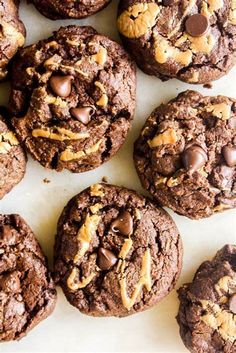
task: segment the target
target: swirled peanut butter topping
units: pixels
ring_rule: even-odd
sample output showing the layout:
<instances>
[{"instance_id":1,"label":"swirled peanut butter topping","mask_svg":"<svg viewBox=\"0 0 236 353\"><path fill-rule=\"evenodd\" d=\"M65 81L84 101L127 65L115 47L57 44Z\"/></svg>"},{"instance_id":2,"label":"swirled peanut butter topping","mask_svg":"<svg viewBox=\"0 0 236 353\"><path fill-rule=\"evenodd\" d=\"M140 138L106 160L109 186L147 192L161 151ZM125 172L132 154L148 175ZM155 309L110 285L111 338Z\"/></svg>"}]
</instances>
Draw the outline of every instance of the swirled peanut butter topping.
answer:
<instances>
[{"instance_id":1,"label":"swirled peanut butter topping","mask_svg":"<svg viewBox=\"0 0 236 353\"><path fill-rule=\"evenodd\" d=\"M140 278L136 285L131 297L130 298L127 292L127 281L124 273L121 273L121 277L119 281L120 282L121 292L122 301L124 306L127 310L130 310L134 305L137 299L141 292L143 287L146 287L147 290L150 291L152 287L151 272L151 256L150 251L151 250L147 249L144 254L142 260L142 265L140 274Z\"/></svg>"},{"instance_id":2,"label":"swirled peanut butter topping","mask_svg":"<svg viewBox=\"0 0 236 353\"><path fill-rule=\"evenodd\" d=\"M117 24L118 24L118 28L121 34L128 38L138 38L144 35L155 25L156 21L156 17L160 10L159 6L154 2L150 2L148 3L138 3L130 7L119 16Z\"/></svg>"},{"instance_id":3,"label":"swirled peanut butter topping","mask_svg":"<svg viewBox=\"0 0 236 353\"><path fill-rule=\"evenodd\" d=\"M62 141L69 140L78 140L87 138L90 136L88 132L85 132L75 133L70 130L69 130L55 126L49 129L34 129L32 132L32 136L35 137L39 137L46 138L54 140Z\"/></svg>"},{"instance_id":4,"label":"swirled peanut butter topping","mask_svg":"<svg viewBox=\"0 0 236 353\"><path fill-rule=\"evenodd\" d=\"M162 133L156 136L151 140L148 140L148 144L150 148L154 148L159 146L169 144L173 144L177 142L178 141L178 137L176 131L173 129L170 128L168 129Z\"/></svg>"}]
</instances>

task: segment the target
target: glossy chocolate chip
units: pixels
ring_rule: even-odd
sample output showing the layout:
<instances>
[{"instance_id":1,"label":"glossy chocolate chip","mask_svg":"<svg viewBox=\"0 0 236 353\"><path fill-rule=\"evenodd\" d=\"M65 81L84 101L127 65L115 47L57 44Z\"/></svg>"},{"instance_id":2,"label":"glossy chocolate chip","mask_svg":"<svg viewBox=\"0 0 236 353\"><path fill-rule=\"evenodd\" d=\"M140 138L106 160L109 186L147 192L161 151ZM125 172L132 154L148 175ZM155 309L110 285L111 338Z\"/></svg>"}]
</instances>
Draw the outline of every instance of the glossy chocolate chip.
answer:
<instances>
[{"instance_id":1,"label":"glossy chocolate chip","mask_svg":"<svg viewBox=\"0 0 236 353\"><path fill-rule=\"evenodd\" d=\"M112 268L116 263L118 259L117 258L114 254L114 253L107 249L103 248L99 248L98 253L97 263L100 269L103 270L108 270Z\"/></svg>"},{"instance_id":2,"label":"glossy chocolate chip","mask_svg":"<svg viewBox=\"0 0 236 353\"><path fill-rule=\"evenodd\" d=\"M61 97L64 98L68 97L70 94L71 93L73 76L69 75L65 76L52 76L50 79L49 83L52 90L56 95Z\"/></svg>"},{"instance_id":3,"label":"glossy chocolate chip","mask_svg":"<svg viewBox=\"0 0 236 353\"><path fill-rule=\"evenodd\" d=\"M229 305L230 311L234 314L236 314L236 293L232 295L229 301Z\"/></svg>"},{"instance_id":4,"label":"glossy chocolate chip","mask_svg":"<svg viewBox=\"0 0 236 353\"><path fill-rule=\"evenodd\" d=\"M223 155L227 165L230 167L232 167L236 166L236 146L224 146L222 150Z\"/></svg>"},{"instance_id":5,"label":"glossy chocolate chip","mask_svg":"<svg viewBox=\"0 0 236 353\"><path fill-rule=\"evenodd\" d=\"M185 150L182 156L183 163L186 170L192 173L203 167L207 161L207 155L204 149L202 148L197 144L191 144L188 146L186 146Z\"/></svg>"},{"instance_id":6,"label":"glossy chocolate chip","mask_svg":"<svg viewBox=\"0 0 236 353\"><path fill-rule=\"evenodd\" d=\"M191 15L187 20L185 25L186 29L186 32L193 37L198 37L202 36L208 31L209 27L209 21L207 17L201 14L193 14L195 15Z\"/></svg>"},{"instance_id":7,"label":"glossy chocolate chip","mask_svg":"<svg viewBox=\"0 0 236 353\"><path fill-rule=\"evenodd\" d=\"M94 108L93 108L89 106L86 107L76 108L72 108L70 111L71 115L76 119L81 122L85 125L86 125L90 122L91 118L95 111Z\"/></svg>"},{"instance_id":8,"label":"glossy chocolate chip","mask_svg":"<svg viewBox=\"0 0 236 353\"><path fill-rule=\"evenodd\" d=\"M113 232L120 233L123 235L128 236L132 234L133 232L133 219L131 215L128 211L123 211L118 217L117 219L112 222L111 228Z\"/></svg>"}]
</instances>

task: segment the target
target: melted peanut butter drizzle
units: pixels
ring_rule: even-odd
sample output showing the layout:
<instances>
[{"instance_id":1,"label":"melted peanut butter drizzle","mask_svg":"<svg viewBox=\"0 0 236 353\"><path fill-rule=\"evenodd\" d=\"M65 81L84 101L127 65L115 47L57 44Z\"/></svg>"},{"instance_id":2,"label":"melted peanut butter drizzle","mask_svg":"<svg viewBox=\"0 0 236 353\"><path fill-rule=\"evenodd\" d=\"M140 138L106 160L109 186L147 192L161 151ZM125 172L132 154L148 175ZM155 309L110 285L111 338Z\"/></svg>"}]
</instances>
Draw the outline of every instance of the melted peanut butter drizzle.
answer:
<instances>
[{"instance_id":1,"label":"melted peanut butter drizzle","mask_svg":"<svg viewBox=\"0 0 236 353\"><path fill-rule=\"evenodd\" d=\"M117 270L120 274L119 283L120 283L122 303L127 310L130 310L134 305L144 285L149 292L152 287L151 272L151 256L149 248L145 252L142 259L142 265L140 275L140 277L130 298L127 292L127 280L124 273L126 264L125 260L128 254L132 247L133 243L132 238L127 238L124 243L119 254L120 259L118 263Z\"/></svg>"}]
</instances>

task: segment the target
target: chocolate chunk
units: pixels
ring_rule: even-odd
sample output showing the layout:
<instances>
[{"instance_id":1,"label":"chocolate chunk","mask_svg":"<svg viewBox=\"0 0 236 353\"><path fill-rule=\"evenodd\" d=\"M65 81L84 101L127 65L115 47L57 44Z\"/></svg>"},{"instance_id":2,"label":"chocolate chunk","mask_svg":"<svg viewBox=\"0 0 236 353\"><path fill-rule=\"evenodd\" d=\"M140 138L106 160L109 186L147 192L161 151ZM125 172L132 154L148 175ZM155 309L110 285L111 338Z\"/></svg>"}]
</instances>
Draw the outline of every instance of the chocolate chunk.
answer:
<instances>
[{"instance_id":1,"label":"chocolate chunk","mask_svg":"<svg viewBox=\"0 0 236 353\"><path fill-rule=\"evenodd\" d=\"M91 117L94 113L94 108L87 106L89 107L76 108L72 108L70 111L71 115L75 118L81 122L85 125L86 125L90 122L91 118Z\"/></svg>"},{"instance_id":2,"label":"chocolate chunk","mask_svg":"<svg viewBox=\"0 0 236 353\"><path fill-rule=\"evenodd\" d=\"M205 151L198 145L194 144L187 148L186 148L183 154L182 159L185 169L191 172L192 173L204 166L207 160L207 156Z\"/></svg>"},{"instance_id":3,"label":"chocolate chunk","mask_svg":"<svg viewBox=\"0 0 236 353\"><path fill-rule=\"evenodd\" d=\"M223 155L226 162L229 167L234 167L236 164L236 146L224 146L222 150Z\"/></svg>"},{"instance_id":4,"label":"chocolate chunk","mask_svg":"<svg viewBox=\"0 0 236 353\"><path fill-rule=\"evenodd\" d=\"M97 261L98 265L101 270L108 270L112 268L116 263L118 259L117 258L114 254L114 253L107 249L103 248L99 248L98 253L98 259Z\"/></svg>"},{"instance_id":5,"label":"chocolate chunk","mask_svg":"<svg viewBox=\"0 0 236 353\"><path fill-rule=\"evenodd\" d=\"M209 26L209 22L207 17L201 14L193 14L195 15L191 15L187 20L185 25L187 33L194 37L199 37L204 35L208 30Z\"/></svg>"},{"instance_id":6,"label":"chocolate chunk","mask_svg":"<svg viewBox=\"0 0 236 353\"><path fill-rule=\"evenodd\" d=\"M52 76L50 79L50 84L51 88L55 94L63 98L67 98L70 95L72 87L71 80L72 82L73 77L72 75L69 75L65 76Z\"/></svg>"},{"instance_id":7,"label":"chocolate chunk","mask_svg":"<svg viewBox=\"0 0 236 353\"><path fill-rule=\"evenodd\" d=\"M128 236L132 234L133 232L133 219L131 215L128 211L121 212L117 219L113 221L111 227L112 231L116 233L118 232L122 234L123 235Z\"/></svg>"},{"instance_id":8,"label":"chocolate chunk","mask_svg":"<svg viewBox=\"0 0 236 353\"><path fill-rule=\"evenodd\" d=\"M236 315L236 293L232 295L229 302L229 307L231 312Z\"/></svg>"}]
</instances>

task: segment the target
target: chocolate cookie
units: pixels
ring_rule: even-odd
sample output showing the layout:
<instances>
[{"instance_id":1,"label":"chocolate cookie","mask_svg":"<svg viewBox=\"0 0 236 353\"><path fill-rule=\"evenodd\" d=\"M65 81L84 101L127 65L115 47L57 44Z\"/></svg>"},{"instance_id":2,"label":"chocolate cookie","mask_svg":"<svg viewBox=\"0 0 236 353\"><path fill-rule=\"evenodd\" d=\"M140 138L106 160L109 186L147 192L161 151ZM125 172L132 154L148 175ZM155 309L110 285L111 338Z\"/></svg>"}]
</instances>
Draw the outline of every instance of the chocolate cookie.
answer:
<instances>
[{"instance_id":1,"label":"chocolate cookie","mask_svg":"<svg viewBox=\"0 0 236 353\"><path fill-rule=\"evenodd\" d=\"M207 1L203 0L196 1L194 0L162 0L158 1L146 0L121 0L119 5L118 20L118 28L125 46L132 55L141 69L146 73L150 75L155 75L164 81L173 78L177 78L183 81L191 83L207 83L217 79L226 74L236 62L236 5L234 0Z\"/></svg>"},{"instance_id":2,"label":"chocolate cookie","mask_svg":"<svg viewBox=\"0 0 236 353\"><path fill-rule=\"evenodd\" d=\"M7 76L8 72L8 66L9 62L15 54L19 48L23 46L25 41L25 28L23 24L19 19L18 10L18 0L1 0L0 3L1 32L0 41L0 80L2 80Z\"/></svg>"},{"instance_id":3,"label":"chocolate cookie","mask_svg":"<svg viewBox=\"0 0 236 353\"><path fill-rule=\"evenodd\" d=\"M135 192L127 189L105 184L96 184L85 190L71 200L65 208L59 220L55 248L55 263L54 267L56 280L61 286L69 302L83 313L94 316L114 316L123 317L147 309L162 299L175 286L182 264L182 247L181 240L174 222L166 212Z\"/></svg>"},{"instance_id":4,"label":"chocolate cookie","mask_svg":"<svg viewBox=\"0 0 236 353\"><path fill-rule=\"evenodd\" d=\"M116 153L123 143L130 127L134 112L135 104L136 73L134 65L120 45L106 37L98 34L92 27L69 26L61 29L48 39L22 49L16 59L12 70L12 89L10 103L10 109L14 116L13 123L19 138L24 144L33 157L46 167L60 171L65 168L73 172L83 172L97 167Z\"/></svg>"},{"instance_id":5,"label":"chocolate cookie","mask_svg":"<svg viewBox=\"0 0 236 353\"><path fill-rule=\"evenodd\" d=\"M53 20L60 19L67 19L72 18L79 19L87 17L101 10L109 4L111 0L62 0L64 1L58 0L30 0L29 2L33 3L40 12L45 16Z\"/></svg>"},{"instance_id":6,"label":"chocolate cookie","mask_svg":"<svg viewBox=\"0 0 236 353\"><path fill-rule=\"evenodd\" d=\"M178 213L194 219L208 217L214 213L236 207L236 100L221 96L213 97L205 97L195 91L186 91L167 104L163 104L155 110L146 122L140 135L135 144L134 157L136 168L144 188L148 190L161 204L169 207Z\"/></svg>"},{"instance_id":7,"label":"chocolate cookie","mask_svg":"<svg viewBox=\"0 0 236 353\"><path fill-rule=\"evenodd\" d=\"M199 268L196 273L192 283L184 285L179 291L180 306L177 318L180 328L180 333L184 343L189 350L193 353L236 353L236 246L227 245L218 252L213 260L204 262Z\"/></svg>"},{"instance_id":8,"label":"chocolate cookie","mask_svg":"<svg viewBox=\"0 0 236 353\"><path fill-rule=\"evenodd\" d=\"M54 284L48 271L46 261L41 249L32 231L23 219L18 215L0 215L0 341L19 340L24 336L41 321L51 314L54 308L56 301L56 292Z\"/></svg>"},{"instance_id":9,"label":"chocolate cookie","mask_svg":"<svg viewBox=\"0 0 236 353\"><path fill-rule=\"evenodd\" d=\"M26 156L23 150L13 132L9 130L2 116L0 114L0 200L17 184L21 181L25 173L26 165Z\"/></svg>"}]
</instances>

